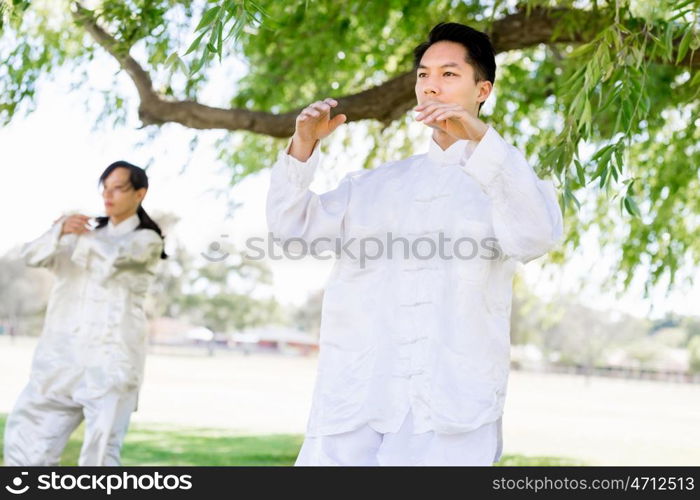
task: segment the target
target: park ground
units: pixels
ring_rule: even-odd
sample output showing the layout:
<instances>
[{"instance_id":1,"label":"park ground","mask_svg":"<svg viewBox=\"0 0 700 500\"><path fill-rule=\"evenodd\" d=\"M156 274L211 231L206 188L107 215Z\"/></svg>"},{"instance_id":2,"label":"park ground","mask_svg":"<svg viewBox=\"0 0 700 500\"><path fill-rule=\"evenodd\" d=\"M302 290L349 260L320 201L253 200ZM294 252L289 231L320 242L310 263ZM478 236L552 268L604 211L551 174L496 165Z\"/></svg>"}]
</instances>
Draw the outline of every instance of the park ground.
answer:
<instances>
[{"instance_id":1,"label":"park ground","mask_svg":"<svg viewBox=\"0 0 700 500\"><path fill-rule=\"evenodd\" d=\"M159 348L150 354L138 410L133 416L122 457L125 465L292 465L301 444L310 405L317 358L264 354L217 353L211 358L204 350L170 351ZM504 418L504 455L500 465L700 465L700 385L512 371L510 376ZM0 338L0 428L27 379L35 340ZM63 464L75 464L80 446L80 432L78 428L64 453Z\"/></svg>"}]
</instances>

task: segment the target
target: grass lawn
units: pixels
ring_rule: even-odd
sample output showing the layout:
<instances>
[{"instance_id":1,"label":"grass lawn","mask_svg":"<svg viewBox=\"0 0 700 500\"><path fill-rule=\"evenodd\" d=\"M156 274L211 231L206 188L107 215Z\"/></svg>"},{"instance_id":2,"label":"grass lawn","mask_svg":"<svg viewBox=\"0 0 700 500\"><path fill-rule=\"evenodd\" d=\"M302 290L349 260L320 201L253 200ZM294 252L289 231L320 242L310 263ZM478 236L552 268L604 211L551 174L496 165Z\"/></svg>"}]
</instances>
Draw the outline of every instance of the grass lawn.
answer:
<instances>
[{"instance_id":1,"label":"grass lawn","mask_svg":"<svg viewBox=\"0 0 700 500\"><path fill-rule=\"evenodd\" d=\"M303 439L303 435L285 434L254 436L245 436L235 435L223 430L188 428L178 428L170 426L142 425L131 425L122 452L122 465L161 466L234 466L239 465L262 466L288 466L293 464ZM584 465L583 463L556 457L505 455L497 465L508 466L539 466ZM80 450L83 429L81 425L73 434L62 456L61 465L76 465ZM2 444L6 415L0 414L0 457L2 457Z\"/></svg>"}]
</instances>

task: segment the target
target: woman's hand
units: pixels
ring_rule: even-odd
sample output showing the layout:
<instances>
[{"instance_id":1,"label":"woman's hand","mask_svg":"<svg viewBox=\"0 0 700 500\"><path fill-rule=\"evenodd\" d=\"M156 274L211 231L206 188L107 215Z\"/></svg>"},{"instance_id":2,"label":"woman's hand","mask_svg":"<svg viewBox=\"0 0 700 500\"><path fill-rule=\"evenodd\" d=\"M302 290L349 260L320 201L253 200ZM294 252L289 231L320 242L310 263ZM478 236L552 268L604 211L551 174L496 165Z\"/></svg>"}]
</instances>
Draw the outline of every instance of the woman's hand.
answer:
<instances>
[{"instance_id":1,"label":"woman's hand","mask_svg":"<svg viewBox=\"0 0 700 500\"><path fill-rule=\"evenodd\" d=\"M61 235L71 233L80 235L90 231L87 225L90 219L90 217L80 214L76 214L67 217L63 222L62 228Z\"/></svg>"}]
</instances>

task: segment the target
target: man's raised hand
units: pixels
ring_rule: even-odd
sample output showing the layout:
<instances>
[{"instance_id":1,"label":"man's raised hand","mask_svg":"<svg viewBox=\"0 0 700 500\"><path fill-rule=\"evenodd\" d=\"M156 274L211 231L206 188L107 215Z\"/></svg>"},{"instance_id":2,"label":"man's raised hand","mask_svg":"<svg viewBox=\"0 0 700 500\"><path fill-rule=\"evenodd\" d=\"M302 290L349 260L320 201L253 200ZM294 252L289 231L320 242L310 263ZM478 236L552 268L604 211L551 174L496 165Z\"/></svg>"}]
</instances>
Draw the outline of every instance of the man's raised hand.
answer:
<instances>
[{"instance_id":1,"label":"man's raised hand","mask_svg":"<svg viewBox=\"0 0 700 500\"><path fill-rule=\"evenodd\" d=\"M348 119L345 114L339 114L331 118L330 115L331 109L338 105L337 101L331 98L327 98L322 101L316 101L302 110L296 119L296 126L289 153L292 156L301 161L306 161L311 155L316 142L324 138L329 135Z\"/></svg>"},{"instance_id":2,"label":"man's raised hand","mask_svg":"<svg viewBox=\"0 0 700 500\"><path fill-rule=\"evenodd\" d=\"M415 119L424 123L424 124L442 131L458 140L471 140L480 141L488 129L487 125L473 114L458 104L452 103L445 103L434 101L427 101L414 108L415 111L420 112Z\"/></svg>"}]
</instances>

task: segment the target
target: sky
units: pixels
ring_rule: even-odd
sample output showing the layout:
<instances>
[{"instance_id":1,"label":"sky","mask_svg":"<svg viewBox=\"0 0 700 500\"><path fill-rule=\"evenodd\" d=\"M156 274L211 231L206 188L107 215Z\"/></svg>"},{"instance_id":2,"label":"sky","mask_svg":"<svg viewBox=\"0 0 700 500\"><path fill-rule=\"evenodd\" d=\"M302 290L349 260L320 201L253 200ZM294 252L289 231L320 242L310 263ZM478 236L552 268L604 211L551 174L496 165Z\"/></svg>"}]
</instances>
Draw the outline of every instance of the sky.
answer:
<instances>
[{"instance_id":1,"label":"sky","mask_svg":"<svg viewBox=\"0 0 700 500\"><path fill-rule=\"evenodd\" d=\"M71 90L71 76L65 73L41 82L35 111L25 116L18 116L0 132L0 255L41 235L61 213L76 211L90 215L101 215L102 202L97 189L97 179L106 166L117 159L123 159L144 167L152 158L148 171L151 186L143 206L150 212L171 212L181 220L168 234L166 250L173 249L176 240L194 254L211 253L211 243L235 242L240 248L245 237L266 233L265 198L269 180L268 169L253 175L232 187L228 187L230 176L223 162L217 160L214 143L223 133L219 131L198 131L199 144L192 153L188 144L196 133L176 124L165 124L156 139L141 145L149 129L141 129L134 109L136 104L130 82L122 75L116 77L116 90L129 98L132 107L125 125L95 124L100 108L95 98L101 90L114 89L116 67L110 59L97 57L91 64L89 87L97 91ZM700 303L699 288L681 290L666 297L663 286L655 290L650 299L641 298L643 274L639 274L630 291L619 297L605 291L598 285L608 272L615 250L602 251L591 236L562 269L531 262L521 270L528 288L547 300L566 292L574 294L583 302L601 310L614 309L636 315L658 317L670 312L696 314L692 305ZM282 304L302 304L309 294L322 287L328 278L333 262L308 258L301 261L268 261L274 276L273 287L260 289L259 296L273 294ZM325 165L318 170L312 188L318 192L330 189L344 173L361 167L341 161L339 165ZM201 98L206 102L218 100L232 67L218 75L219 83L211 85ZM427 150L429 134L427 128L416 145L416 154ZM230 217L226 215L231 201L239 206Z\"/></svg>"}]
</instances>

